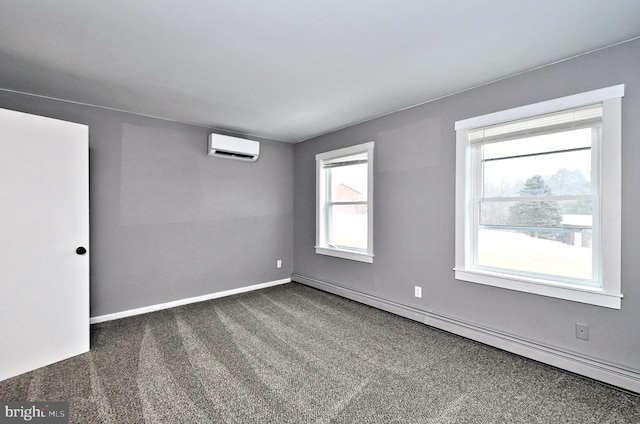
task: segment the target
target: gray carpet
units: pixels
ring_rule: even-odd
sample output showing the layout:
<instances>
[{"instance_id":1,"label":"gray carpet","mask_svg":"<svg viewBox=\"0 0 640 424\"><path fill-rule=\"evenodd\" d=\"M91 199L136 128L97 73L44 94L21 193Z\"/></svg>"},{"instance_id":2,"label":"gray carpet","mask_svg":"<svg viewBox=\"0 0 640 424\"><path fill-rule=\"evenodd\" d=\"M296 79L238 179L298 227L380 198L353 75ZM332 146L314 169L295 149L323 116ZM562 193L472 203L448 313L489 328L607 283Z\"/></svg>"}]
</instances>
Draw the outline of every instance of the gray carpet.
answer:
<instances>
[{"instance_id":1,"label":"gray carpet","mask_svg":"<svg viewBox=\"0 0 640 424\"><path fill-rule=\"evenodd\" d=\"M640 397L604 385L600 383L458 337L397 316L297 284L290 284L92 326L92 352L1 382L0 401L45 400L70 401L70 423L507 423L640 423Z\"/></svg>"}]
</instances>

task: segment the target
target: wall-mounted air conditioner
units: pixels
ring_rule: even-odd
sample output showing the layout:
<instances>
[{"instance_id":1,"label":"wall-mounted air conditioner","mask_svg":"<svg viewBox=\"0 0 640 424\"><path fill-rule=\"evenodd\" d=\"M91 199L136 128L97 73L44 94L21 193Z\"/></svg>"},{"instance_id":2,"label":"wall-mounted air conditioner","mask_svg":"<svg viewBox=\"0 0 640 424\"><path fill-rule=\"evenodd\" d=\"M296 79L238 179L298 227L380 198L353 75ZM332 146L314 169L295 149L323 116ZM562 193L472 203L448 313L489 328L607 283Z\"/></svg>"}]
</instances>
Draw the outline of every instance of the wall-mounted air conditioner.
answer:
<instances>
[{"instance_id":1,"label":"wall-mounted air conditioner","mask_svg":"<svg viewBox=\"0 0 640 424\"><path fill-rule=\"evenodd\" d=\"M212 133L209 135L208 142L208 153L210 156L214 156L254 162L258 159L260 146L259 142L235 137Z\"/></svg>"}]
</instances>

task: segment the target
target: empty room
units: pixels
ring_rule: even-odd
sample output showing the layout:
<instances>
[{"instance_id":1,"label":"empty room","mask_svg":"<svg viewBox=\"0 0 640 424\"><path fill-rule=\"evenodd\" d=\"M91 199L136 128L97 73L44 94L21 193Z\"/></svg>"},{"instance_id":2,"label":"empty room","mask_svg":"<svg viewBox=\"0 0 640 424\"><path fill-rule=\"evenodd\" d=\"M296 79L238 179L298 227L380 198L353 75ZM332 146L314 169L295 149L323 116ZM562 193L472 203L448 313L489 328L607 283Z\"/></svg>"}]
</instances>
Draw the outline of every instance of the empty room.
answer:
<instances>
[{"instance_id":1,"label":"empty room","mask_svg":"<svg viewBox=\"0 0 640 424\"><path fill-rule=\"evenodd\" d=\"M635 0L292 1L4 0L0 8L0 423L640 423L640 221L635 206L640 204L640 4Z\"/></svg>"}]
</instances>

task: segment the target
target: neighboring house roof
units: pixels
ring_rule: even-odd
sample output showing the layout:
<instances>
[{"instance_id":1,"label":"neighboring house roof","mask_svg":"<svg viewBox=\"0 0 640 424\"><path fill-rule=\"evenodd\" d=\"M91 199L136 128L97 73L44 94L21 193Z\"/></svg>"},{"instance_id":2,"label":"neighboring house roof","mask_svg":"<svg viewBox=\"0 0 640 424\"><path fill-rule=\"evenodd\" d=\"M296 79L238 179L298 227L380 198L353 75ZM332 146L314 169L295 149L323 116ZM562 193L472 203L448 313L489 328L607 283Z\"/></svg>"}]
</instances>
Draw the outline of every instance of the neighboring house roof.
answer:
<instances>
[{"instance_id":1,"label":"neighboring house roof","mask_svg":"<svg viewBox=\"0 0 640 424\"><path fill-rule=\"evenodd\" d=\"M333 196L334 200L349 201L360 201L365 200L365 195L362 193L344 184L339 184L333 188Z\"/></svg>"}]
</instances>

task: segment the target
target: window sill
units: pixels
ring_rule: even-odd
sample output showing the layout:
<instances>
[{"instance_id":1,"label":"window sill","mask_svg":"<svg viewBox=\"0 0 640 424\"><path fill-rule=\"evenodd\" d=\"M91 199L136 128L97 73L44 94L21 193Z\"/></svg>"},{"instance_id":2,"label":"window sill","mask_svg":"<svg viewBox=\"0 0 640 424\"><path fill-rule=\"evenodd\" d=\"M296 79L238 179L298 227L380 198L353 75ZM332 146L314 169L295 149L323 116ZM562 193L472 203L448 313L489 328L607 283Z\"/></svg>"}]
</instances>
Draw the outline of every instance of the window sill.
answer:
<instances>
[{"instance_id":1,"label":"window sill","mask_svg":"<svg viewBox=\"0 0 640 424\"><path fill-rule=\"evenodd\" d=\"M317 254L325 255L367 263L373 263L373 255L351 251L337 249L333 248L317 247L315 249Z\"/></svg>"},{"instance_id":2,"label":"window sill","mask_svg":"<svg viewBox=\"0 0 640 424\"><path fill-rule=\"evenodd\" d=\"M615 309L620 309L622 294L606 293L600 289L567 285L561 285L552 281L530 279L503 274L477 270L461 269L455 268L455 279L470 282L534 294Z\"/></svg>"}]
</instances>

